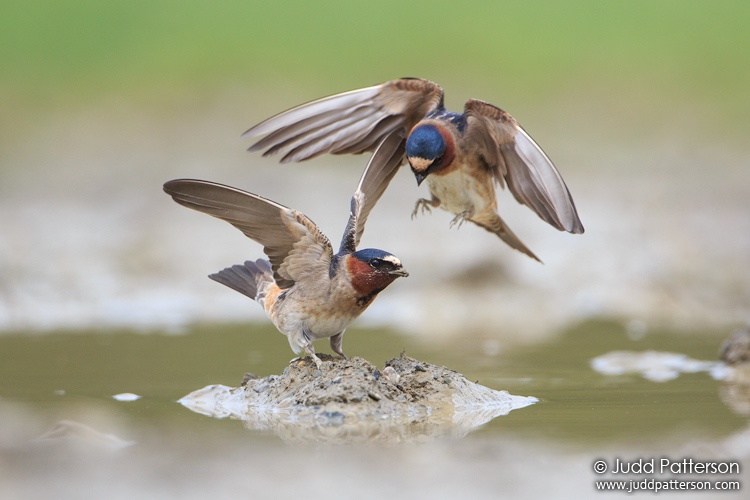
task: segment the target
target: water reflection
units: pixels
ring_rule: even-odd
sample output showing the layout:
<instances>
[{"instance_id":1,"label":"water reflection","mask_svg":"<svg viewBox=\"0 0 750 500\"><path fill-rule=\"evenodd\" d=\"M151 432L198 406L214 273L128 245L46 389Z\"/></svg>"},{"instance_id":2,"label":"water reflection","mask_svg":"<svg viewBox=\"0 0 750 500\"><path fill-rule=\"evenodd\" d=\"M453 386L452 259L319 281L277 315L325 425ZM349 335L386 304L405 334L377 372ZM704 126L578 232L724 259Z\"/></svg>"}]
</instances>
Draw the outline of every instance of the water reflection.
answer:
<instances>
[{"instance_id":1,"label":"water reflection","mask_svg":"<svg viewBox=\"0 0 750 500\"><path fill-rule=\"evenodd\" d=\"M134 445L136 442L124 440L113 434L101 432L88 425L79 422L68 420L63 420L58 422L48 431L44 433L34 440L34 443L41 445L53 445L63 443L67 443L72 446L94 449L115 450Z\"/></svg>"}]
</instances>

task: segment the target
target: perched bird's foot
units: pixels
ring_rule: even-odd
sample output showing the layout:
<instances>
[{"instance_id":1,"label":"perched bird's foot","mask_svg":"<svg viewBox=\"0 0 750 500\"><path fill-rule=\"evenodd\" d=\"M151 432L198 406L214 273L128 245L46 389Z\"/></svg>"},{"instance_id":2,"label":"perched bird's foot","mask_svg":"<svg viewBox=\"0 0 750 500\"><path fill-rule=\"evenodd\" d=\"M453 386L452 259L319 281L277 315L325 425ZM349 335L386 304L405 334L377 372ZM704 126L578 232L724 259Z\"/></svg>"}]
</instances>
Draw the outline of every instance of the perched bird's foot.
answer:
<instances>
[{"instance_id":1,"label":"perched bird's foot","mask_svg":"<svg viewBox=\"0 0 750 500\"><path fill-rule=\"evenodd\" d=\"M343 337L344 331L330 337L330 345L333 352L341 357L341 359L348 359L346 355L344 354L342 346Z\"/></svg>"},{"instance_id":2,"label":"perched bird's foot","mask_svg":"<svg viewBox=\"0 0 750 500\"><path fill-rule=\"evenodd\" d=\"M423 199L425 198L420 198L416 203L413 211L411 217L413 220L420 212L423 216L425 212L430 213L433 206L437 206L435 202L431 200Z\"/></svg>"},{"instance_id":3,"label":"perched bird's foot","mask_svg":"<svg viewBox=\"0 0 750 500\"><path fill-rule=\"evenodd\" d=\"M320 370L322 366L322 362L316 355L312 355L312 359L315 363L316 366L318 370Z\"/></svg>"},{"instance_id":4,"label":"perched bird's foot","mask_svg":"<svg viewBox=\"0 0 750 500\"><path fill-rule=\"evenodd\" d=\"M320 369L322 365L322 361L314 354L315 353L311 354L308 353L310 358L315 364L318 370L319 369ZM298 357L294 358L289 362L290 364L297 363L303 363L303 366L306 362L306 361L305 357Z\"/></svg>"},{"instance_id":5,"label":"perched bird's foot","mask_svg":"<svg viewBox=\"0 0 750 500\"><path fill-rule=\"evenodd\" d=\"M456 214L454 218L450 221L450 226L452 229L455 225L458 230L464 222L470 219L473 214L472 212L467 210L463 212Z\"/></svg>"},{"instance_id":6,"label":"perched bird's foot","mask_svg":"<svg viewBox=\"0 0 750 500\"><path fill-rule=\"evenodd\" d=\"M305 347L305 351L310 357L315 364L318 370L320 370L322 365L322 361L320 360L316 354L314 349L311 343L308 343Z\"/></svg>"}]
</instances>

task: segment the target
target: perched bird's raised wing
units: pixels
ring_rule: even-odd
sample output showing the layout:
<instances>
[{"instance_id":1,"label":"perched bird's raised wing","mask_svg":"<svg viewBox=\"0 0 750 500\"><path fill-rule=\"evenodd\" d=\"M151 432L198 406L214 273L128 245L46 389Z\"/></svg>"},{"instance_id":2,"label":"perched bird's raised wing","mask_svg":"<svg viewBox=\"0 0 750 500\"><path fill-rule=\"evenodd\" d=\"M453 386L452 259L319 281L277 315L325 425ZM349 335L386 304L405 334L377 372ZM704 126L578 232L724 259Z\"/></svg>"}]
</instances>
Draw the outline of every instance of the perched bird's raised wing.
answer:
<instances>
[{"instance_id":1,"label":"perched bird's raised wing","mask_svg":"<svg viewBox=\"0 0 750 500\"><path fill-rule=\"evenodd\" d=\"M577 234L583 233L584 229L579 218L573 201L566 184L549 158L513 117L501 109L480 100L468 100L465 105L465 113L467 124L465 135L467 139L474 142L489 167L493 170L498 182L503 186L503 179L507 182L510 190L519 203L527 205L544 220L558 229Z\"/></svg>"},{"instance_id":2,"label":"perched bird's raised wing","mask_svg":"<svg viewBox=\"0 0 750 500\"><path fill-rule=\"evenodd\" d=\"M277 285L283 289L290 287L297 281L327 277L333 258L333 251L329 240L310 219L303 214L257 195L227 186L206 181L187 179L171 180L164 184L164 191L171 196L179 204L221 219L233 225L250 238L264 246L265 253L269 258Z\"/></svg>"},{"instance_id":3,"label":"perched bird's raised wing","mask_svg":"<svg viewBox=\"0 0 750 500\"><path fill-rule=\"evenodd\" d=\"M282 154L281 163L301 161L326 153L340 154L359 153L372 150L390 133L399 129L408 131L429 112L443 106L443 90L436 83L416 78L402 78L377 85L334 95L303 104L274 116L247 130L242 137L265 137L251 146L248 151L265 150L264 156Z\"/></svg>"},{"instance_id":4,"label":"perched bird's raised wing","mask_svg":"<svg viewBox=\"0 0 750 500\"><path fill-rule=\"evenodd\" d=\"M350 216L341 243L340 252L354 252L359 244L369 214L384 192L403 161L405 149L404 134L403 130L396 130L387 136L378 146L361 176L360 181L351 201Z\"/></svg>"}]
</instances>

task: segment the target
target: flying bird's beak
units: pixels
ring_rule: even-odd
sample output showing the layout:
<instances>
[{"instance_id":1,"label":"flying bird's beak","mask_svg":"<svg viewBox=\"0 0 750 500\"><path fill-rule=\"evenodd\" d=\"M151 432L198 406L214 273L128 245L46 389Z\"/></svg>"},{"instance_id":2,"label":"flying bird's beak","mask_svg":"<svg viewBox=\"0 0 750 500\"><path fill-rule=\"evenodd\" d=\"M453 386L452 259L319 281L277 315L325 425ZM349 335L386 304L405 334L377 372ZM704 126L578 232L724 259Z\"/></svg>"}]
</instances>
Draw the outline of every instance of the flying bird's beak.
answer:
<instances>
[{"instance_id":1,"label":"flying bird's beak","mask_svg":"<svg viewBox=\"0 0 750 500\"><path fill-rule=\"evenodd\" d=\"M415 176L417 180L419 186L427 176L427 171L433 162L433 160L426 159L418 157L407 157L408 161Z\"/></svg>"},{"instance_id":2,"label":"flying bird's beak","mask_svg":"<svg viewBox=\"0 0 750 500\"><path fill-rule=\"evenodd\" d=\"M408 277L409 273L403 268L398 268L392 270L388 272L388 274L397 276L398 277Z\"/></svg>"}]
</instances>

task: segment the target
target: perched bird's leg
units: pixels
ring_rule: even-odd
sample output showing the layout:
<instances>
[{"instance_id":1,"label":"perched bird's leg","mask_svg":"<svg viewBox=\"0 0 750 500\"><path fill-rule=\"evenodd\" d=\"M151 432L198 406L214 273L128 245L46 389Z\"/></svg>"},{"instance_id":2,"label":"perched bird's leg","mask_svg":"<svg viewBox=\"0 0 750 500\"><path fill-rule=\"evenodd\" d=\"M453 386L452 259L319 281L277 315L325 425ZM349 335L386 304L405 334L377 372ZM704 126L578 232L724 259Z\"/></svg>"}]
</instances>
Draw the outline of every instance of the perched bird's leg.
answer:
<instances>
[{"instance_id":1,"label":"perched bird's leg","mask_svg":"<svg viewBox=\"0 0 750 500\"><path fill-rule=\"evenodd\" d=\"M469 209L455 215L455 217L451 220L450 225L451 228L455 227L460 228L462 224L468 220L470 220L474 213L473 209Z\"/></svg>"},{"instance_id":2,"label":"perched bird's leg","mask_svg":"<svg viewBox=\"0 0 750 500\"><path fill-rule=\"evenodd\" d=\"M424 214L426 210L427 212L431 212L431 208L436 208L440 206L440 200L433 196L430 200L425 199L421 198L416 202L415 207L411 216L413 220L417 216L421 208L421 213Z\"/></svg>"},{"instance_id":3,"label":"perched bird's leg","mask_svg":"<svg viewBox=\"0 0 750 500\"><path fill-rule=\"evenodd\" d=\"M305 346L304 348L307 353L312 359L315 363L317 368L321 370L322 362L317 356L311 342L308 342Z\"/></svg>"},{"instance_id":4,"label":"perched bird's leg","mask_svg":"<svg viewBox=\"0 0 750 500\"><path fill-rule=\"evenodd\" d=\"M344 353L342 347L343 336L344 332L342 331L335 335L330 338L330 345L333 352L339 355L343 359L348 359Z\"/></svg>"}]
</instances>

